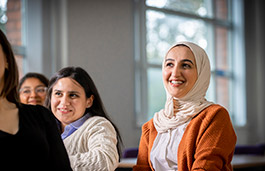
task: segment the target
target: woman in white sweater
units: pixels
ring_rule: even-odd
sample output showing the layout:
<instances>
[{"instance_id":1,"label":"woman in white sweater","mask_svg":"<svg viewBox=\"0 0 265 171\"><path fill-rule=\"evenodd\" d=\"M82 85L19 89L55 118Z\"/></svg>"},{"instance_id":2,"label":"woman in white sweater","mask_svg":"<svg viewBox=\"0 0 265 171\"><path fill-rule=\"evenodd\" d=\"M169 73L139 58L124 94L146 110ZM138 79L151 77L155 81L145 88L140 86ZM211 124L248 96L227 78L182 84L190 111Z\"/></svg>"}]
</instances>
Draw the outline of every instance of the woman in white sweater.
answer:
<instances>
[{"instance_id":1,"label":"woman in white sweater","mask_svg":"<svg viewBox=\"0 0 265 171\"><path fill-rule=\"evenodd\" d=\"M120 134L115 125L109 119L104 108L101 98L93 81L86 71L79 67L66 67L57 72L50 80L45 104L47 108L49 108L57 119L59 128L61 132L61 136L63 140L69 156L72 168L75 171L102 170L111 171L115 170L118 165L120 153L119 143L121 142Z\"/></svg>"}]
</instances>

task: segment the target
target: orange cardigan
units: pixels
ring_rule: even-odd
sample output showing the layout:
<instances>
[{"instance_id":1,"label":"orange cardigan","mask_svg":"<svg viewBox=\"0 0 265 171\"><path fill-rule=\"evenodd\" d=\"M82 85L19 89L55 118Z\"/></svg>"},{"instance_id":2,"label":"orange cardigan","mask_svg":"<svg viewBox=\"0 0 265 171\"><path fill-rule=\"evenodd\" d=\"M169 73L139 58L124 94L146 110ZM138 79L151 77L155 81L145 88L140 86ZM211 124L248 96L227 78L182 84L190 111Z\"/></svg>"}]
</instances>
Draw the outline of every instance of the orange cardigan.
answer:
<instances>
[{"instance_id":1,"label":"orange cardigan","mask_svg":"<svg viewBox=\"0 0 265 171\"><path fill-rule=\"evenodd\" d=\"M228 113L224 107L215 104L208 107L199 113L196 117L191 120L186 129L184 133L181 141L178 148L178 171L204 170L211 171L221 170L225 171L232 170L231 162L233 155L236 142L236 135L234 130ZM149 171L154 170L151 163L150 158L150 153L155 139L157 134L156 130L153 123L153 119L152 119L146 123L142 126L142 134L139 146L139 151L137 160L137 164L133 167L133 171Z\"/></svg>"}]
</instances>

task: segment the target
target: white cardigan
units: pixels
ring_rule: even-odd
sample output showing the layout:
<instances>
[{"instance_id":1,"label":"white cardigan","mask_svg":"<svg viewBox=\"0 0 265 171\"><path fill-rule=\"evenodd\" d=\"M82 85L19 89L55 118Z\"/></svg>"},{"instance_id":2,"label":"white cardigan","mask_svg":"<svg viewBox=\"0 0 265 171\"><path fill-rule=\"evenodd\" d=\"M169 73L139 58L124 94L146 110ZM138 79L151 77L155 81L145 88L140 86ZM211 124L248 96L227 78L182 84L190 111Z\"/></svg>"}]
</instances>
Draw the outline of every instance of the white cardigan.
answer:
<instances>
[{"instance_id":1,"label":"white cardigan","mask_svg":"<svg viewBox=\"0 0 265 171\"><path fill-rule=\"evenodd\" d=\"M70 160L72 169L75 171L114 171L118 165L119 161L119 157L116 144L117 144L116 132L112 124L106 119L102 117L97 116L93 116L85 121L81 127L68 137L64 139L64 143L68 153Z\"/></svg>"}]
</instances>

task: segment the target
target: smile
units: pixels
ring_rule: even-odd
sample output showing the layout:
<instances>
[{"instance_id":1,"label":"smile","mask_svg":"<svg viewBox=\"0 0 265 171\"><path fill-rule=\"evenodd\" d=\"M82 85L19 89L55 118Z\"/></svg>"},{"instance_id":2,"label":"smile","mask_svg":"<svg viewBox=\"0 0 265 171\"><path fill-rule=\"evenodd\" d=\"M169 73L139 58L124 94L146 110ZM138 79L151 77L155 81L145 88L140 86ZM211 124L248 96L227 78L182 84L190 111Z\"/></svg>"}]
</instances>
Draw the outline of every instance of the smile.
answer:
<instances>
[{"instance_id":1,"label":"smile","mask_svg":"<svg viewBox=\"0 0 265 171\"><path fill-rule=\"evenodd\" d=\"M64 108L58 108L59 111L63 113L68 113L72 111L72 110Z\"/></svg>"},{"instance_id":2,"label":"smile","mask_svg":"<svg viewBox=\"0 0 265 171\"><path fill-rule=\"evenodd\" d=\"M183 81L170 81L170 83L175 84L181 84L185 82Z\"/></svg>"},{"instance_id":3,"label":"smile","mask_svg":"<svg viewBox=\"0 0 265 171\"><path fill-rule=\"evenodd\" d=\"M176 80L172 80L170 81L169 81L172 87L179 87L184 84L184 81Z\"/></svg>"}]
</instances>

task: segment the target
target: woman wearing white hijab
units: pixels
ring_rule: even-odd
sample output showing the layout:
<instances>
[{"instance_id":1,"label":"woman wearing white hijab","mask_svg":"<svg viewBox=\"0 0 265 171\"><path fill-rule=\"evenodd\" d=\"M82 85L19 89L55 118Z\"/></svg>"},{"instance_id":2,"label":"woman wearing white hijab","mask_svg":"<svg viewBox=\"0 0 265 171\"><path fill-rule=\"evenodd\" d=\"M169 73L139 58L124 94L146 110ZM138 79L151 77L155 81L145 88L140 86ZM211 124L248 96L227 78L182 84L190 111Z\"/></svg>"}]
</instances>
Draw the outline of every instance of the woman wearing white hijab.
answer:
<instances>
[{"instance_id":1,"label":"woman wearing white hijab","mask_svg":"<svg viewBox=\"0 0 265 171\"><path fill-rule=\"evenodd\" d=\"M167 97L165 108L156 113L152 119L143 125L142 130L142 134L140 142L137 163L133 168L134 171L156 170L160 171L169 170L175 171L194 170L232 170L231 163L236 142L236 136L227 110L221 106L208 101L204 98L209 85L211 71L208 57L204 50L196 44L189 42L180 42L170 48L164 59L162 69L164 86L166 90Z\"/></svg>"}]
</instances>

